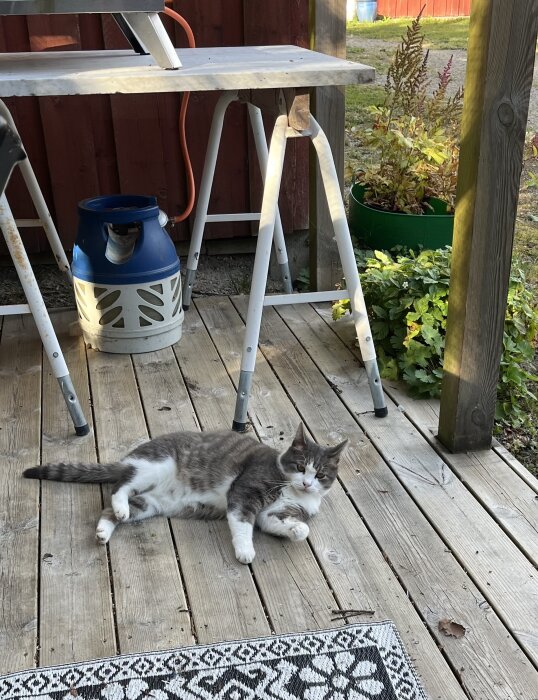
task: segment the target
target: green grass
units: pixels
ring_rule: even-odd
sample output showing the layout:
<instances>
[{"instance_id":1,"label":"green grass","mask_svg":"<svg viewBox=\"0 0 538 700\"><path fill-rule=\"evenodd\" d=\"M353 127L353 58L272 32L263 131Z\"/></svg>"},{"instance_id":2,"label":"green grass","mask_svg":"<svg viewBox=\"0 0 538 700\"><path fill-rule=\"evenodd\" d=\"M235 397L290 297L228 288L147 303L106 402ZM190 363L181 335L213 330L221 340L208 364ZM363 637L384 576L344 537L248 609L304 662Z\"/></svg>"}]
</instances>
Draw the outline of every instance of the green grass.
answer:
<instances>
[{"instance_id":1,"label":"green grass","mask_svg":"<svg viewBox=\"0 0 538 700\"><path fill-rule=\"evenodd\" d=\"M423 18L421 22L425 36L425 47L435 49L465 49L467 45L469 18L449 18L445 19L429 18ZM347 22L347 30L350 35L372 39L379 39L387 41L399 42L407 27L410 22L410 18L400 18L379 20L373 23L360 23L356 21Z\"/></svg>"},{"instance_id":2,"label":"green grass","mask_svg":"<svg viewBox=\"0 0 538 700\"><path fill-rule=\"evenodd\" d=\"M366 123L371 126L372 118L368 113L368 107L374 105L379 105L384 101L385 93L383 86L373 85L348 85L345 93L346 101L346 125L350 127L353 126L362 126Z\"/></svg>"}]
</instances>

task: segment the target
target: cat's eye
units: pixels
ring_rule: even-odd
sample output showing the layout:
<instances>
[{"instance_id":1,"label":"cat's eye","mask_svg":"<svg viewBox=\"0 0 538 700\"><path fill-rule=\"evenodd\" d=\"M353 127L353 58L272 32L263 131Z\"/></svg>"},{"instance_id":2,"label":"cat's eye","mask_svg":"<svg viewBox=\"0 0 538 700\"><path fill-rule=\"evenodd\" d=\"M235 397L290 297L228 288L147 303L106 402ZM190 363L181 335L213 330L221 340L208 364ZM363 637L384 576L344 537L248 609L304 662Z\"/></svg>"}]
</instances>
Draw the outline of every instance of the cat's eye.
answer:
<instances>
[{"instance_id":1,"label":"cat's eye","mask_svg":"<svg viewBox=\"0 0 538 700\"><path fill-rule=\"evenodd\" d=\"M326 478L326 475L322 473L318 473L317 472L316 477L318 480L322 480Z\"/></svg>"},{"instance_id":2,"label":"cat's eye","mask_svg":"<svg viewBox=\"0 0 538 700\"><path fill-rule=\"evenodd\" d=\"M296 467L298 472L303 473L305 472L305 467L303 465L298 464Z\"/></svg>"}]
</instances>

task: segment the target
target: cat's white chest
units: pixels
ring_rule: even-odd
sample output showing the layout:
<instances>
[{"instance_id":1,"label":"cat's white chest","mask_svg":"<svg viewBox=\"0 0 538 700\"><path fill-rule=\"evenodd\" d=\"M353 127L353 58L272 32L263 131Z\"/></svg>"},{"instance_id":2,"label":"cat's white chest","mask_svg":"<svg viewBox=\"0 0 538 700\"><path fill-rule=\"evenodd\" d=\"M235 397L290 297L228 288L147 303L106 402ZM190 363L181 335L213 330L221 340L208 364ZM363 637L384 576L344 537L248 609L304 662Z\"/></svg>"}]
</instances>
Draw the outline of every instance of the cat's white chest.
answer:
<instances>
[{"instance_id":1,"label":"cat's white chest","mask_svg":"<svg viewBox=\"0 0 538 700\"><path fill-rule=\"evenodd\" d=\"M322 496L318 493L314 492L299 492L289 485L283 488L279 498L268 507L265 512L269 515L273 512L276 512L299 506L304 509L309 516L315 515L319 510Z\"/></svg>"}]
</instances>

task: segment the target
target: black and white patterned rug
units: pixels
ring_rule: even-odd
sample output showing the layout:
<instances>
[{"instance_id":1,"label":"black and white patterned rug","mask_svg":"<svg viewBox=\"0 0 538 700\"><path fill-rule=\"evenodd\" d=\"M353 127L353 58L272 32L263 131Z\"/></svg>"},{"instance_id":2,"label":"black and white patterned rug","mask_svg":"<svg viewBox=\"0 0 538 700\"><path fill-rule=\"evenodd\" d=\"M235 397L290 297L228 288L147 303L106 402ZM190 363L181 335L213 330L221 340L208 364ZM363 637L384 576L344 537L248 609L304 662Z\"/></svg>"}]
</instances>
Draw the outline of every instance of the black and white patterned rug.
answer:
<instances>
[{"instance_id":1,"label":"black and white patterned rug","mask_svg":"<svg viewBox=\"0 0 538 700\"><path fill-rule=\"evenodd\" d=\"M339 629L319 632L266 637L258 639L183 648L170 651L125 655L89 662L26 671L0 677L0 700L74 700L210 700L427 700L395 628L391 622L348 625Z\"/></svg>"}]
</instances>

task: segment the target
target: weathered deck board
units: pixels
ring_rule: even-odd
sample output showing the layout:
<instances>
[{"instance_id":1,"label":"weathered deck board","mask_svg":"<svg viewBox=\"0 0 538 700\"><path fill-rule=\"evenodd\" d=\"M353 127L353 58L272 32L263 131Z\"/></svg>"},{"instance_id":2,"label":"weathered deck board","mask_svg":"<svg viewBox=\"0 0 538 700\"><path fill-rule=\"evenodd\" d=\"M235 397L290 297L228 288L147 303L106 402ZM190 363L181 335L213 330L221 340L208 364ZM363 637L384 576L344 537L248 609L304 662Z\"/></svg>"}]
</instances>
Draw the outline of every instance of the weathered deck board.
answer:
<instances>
[{"instance_id":1,"label":"weathered deck board","mask_svg":"<svg viewBox=\"0 0 538 700\"><path fill-rule=\"evenodd\" d=\"M440 534L447 545L475 580L486 599L512 632L524 650L537 663L538 657L538 581L534 567L426 441L413 427L400 411L393 409L389 421L375 419L372 414L359 414L359 423L393 471ZM350 411L357 411L354 393L348 390L350 378L340 388L340 396ZM318 324L319 333L324 332L323 326ZM339 333L339 325L335 323L335 330ZM342 347L342 352L351 352Z\"/></svg>"},{"instance_id":2,"label":"weathered deck board","mask_svg":"<svg viewBox=\"0 0 538 700\"><path fill-rule=\"evenodd\" d=\"M86 485L43 481L42 485L41 510L40 651L40 665L68 663L117 654L106 548L95 546L95 523L103 504L100 485ZM43 363L43 421L42 462L96 462L96 451L93 432L82 438L76 436L57 382L45 357ZM92 421L85 348L79 337L70 337L67 329L73 317L72 311L53 315L54 323L74 385L88 421Z\"/></svg>"},{"instance_id":3,"label":"weathered deck board","mask_svg":"<svg viewBox=\"0 0 538 700\"><path fill-rule=\"evenodd\" d=\"M224 521L208 523L174 520L173 525L180 553L181 562L199 641L204 643L222 639L242 638L270 634L270 627L249 568L238 563L235 558L227 525ZM199 421L205 431L227 427L222 421L224 417L221 407L227 395L231 396L230 388L226 386L226 373L214 351L196 311L192 308L185 316L183 327L184 339L174 348Z\"/></svg>"},{"instance_id":4,"label":"weathered deck board","mask_svg":"<svg viewBox=\"0 0 538 700\"><path fill-rule=\"evenodd\" d=\"M337 337L345 322L332 329L319 312L306 305L265 310L249 416L258 438L279 448L289 442L301 418L317 440L332 443L349 434L352 442L340 472L341 484L334 488L313 522L308 542L291 543L256 532L257 557L249 568L236 563L226 523L155 519L139 525L120 526L106 551L92 541L101 504L98 486L42 483L41 523L38 484L20 479L21 469L39 459L39 386L43 375L43 459L94 459L95 438L76 438L48 366L42 373L40 344L31 319L5 319L0 344L0 451L7 466L0 471L0 507L2 551L0 570L4 617L0 617L0 673L34 665L41 665L114 653L172 646L332 626L331 608L374 609L374 615L351 620L393 618L432 700L535 700L538 674L531 661L534 599L521 584L534 569L515 543L524 531L514 529L511 541L495 522L496 515L486 501L473 496L470 482L454 476L447 457L444 468L428 428L436 411L435 402L425 405L422 425L412 403L405 414L394 408L384 422L372 417L369 390L354 352ZM172 348L131 358L88 352L91 394L94 406L97 450L102 462L122 454L142 439L173 430L230 427L240 356L245 300L213 298L197 301L185 317L183 340ZM89 398L82 339L59 334L83 405ZM507 489L489 483L484 461L482 490L493 489L497 504L509 503L515 484L536 493L503 456ZM460 639L442 636L437 624L444 616L464 625L467 633ZM480 556L473 555L469 535L477 540ZM441 469L447 483L430 483ZM13 594L12 582L26 592L22 598ZM502 470L496 451L487 455ZM78 626L86 625L87 633L76 636ZM65 327L69 314L56 320ZM117 641L110 633L115 624Z\"/></svg>"},{"instance_id":5,"label":"weathered deck board","mask_svg":"<svg viewBox=\"0 0 538 700\"><path fill-rule=\"evenodd\" d=\"M538 675L504 625L487 604L481 593L416 506L394 474L367 441L361 440L356 450L355 469L346 462L342 471L342 478L348 492L432 631L455 668L466 670L462 675L467 690L493 698L532 697L532 691L538 682ZM315 358L316 364L346 402L348 392L354 395L353 382L355 376L359 382L363 371L332 331L328 328L310 306L279 307L279 312L297 338L278 331L278 323L268 324L267 336L277 341L274 348L285 350L276 361L278 374L288 387L289 346L297 341ZM341 406L333 402L328 386L318 392L318 403L326 396L328 418L343 428L347 421ZM438 622L444 618L452 619L464 625L468 631L463 639L446 638L438 631ZM308 362L302 357L299 362L304 372ZM299 403L299 396L292 395Z\"/></svg>"},{"instance_id":6,"label":"weathered deck board","mask_svg":"<svg viewBox=\"0 0 538 700\"><path fill-rule=\"evenodd\" d=\"M185 643L184 597L168 521L160 517L133 525L118 528L108 545L110 556L119 644L121 653L134 651L170 648ZM101 462L113 461L122 456L137 443L147 439L147 431L130 356L108 354L91 351L88 355L98 449Z\"/></svg>"},{"instance_id":7,"label":"weathered deck board","mask_svg":"<svg viewBox=\"0 0 538 700\"><path fill-rule=\"evenodd\" d=\"M315 559L306 543L291 543L256 532L255 537L256 557L251 567L273 629L279 633L333 627L330 612L336 605ZM181 353L181 367L188 385L198 387L192 399L196 408L202 408L209 423L208 429L228 428L235 401L235 390L209 335L198 326L196 350L179 345L177 351ZM189 309L187 323L198 325L197 310ZM213 399L214 392L219 393L218 405ZM272 417L273 424L278 418L275 413ZM227 543L231 537L225 532ZM202 355L206 365L200 362Z\"/></svg>"},{"instance_id":8,"label":"weathered deck board","mask_svg":"<svg viewBox=\"0 0 538 700\"><path fill-rule=\"evenodd\" d=\"M336 484L326 499L320 512L312 522L310 542L341 609L365 609L374 611L373 619L394 619L408 650L432 699L464 698L462 691L424 626L340 485ZM227 299L196 302L231 375L237 381L239 367L238 342L242 333L243 323ZM254 381L255 387L251 401L251 414L256 416L260 413L273 416L271 423L279 432L284 429L278 423L289 424L297 412L264 357L259 352ZM295 375L286 377L286 391L293 395L297 386L304 392L306 403L314 408L313 421L306 420L308 425L325 427L316 436L325 442L336 442L344 436L336 422L326 429L327 416L323 416L315 409L319 404L318 390L320 383L326 386L326 382L316 369L316 377L302 373L297 363ZM270 332L268 347L274 342L275 353L284 352L286 357L295 356L300 350L299 346L281 348L278 338ZM238 298L233 302L245 312L246 299ZM293 398L304 418L302 402ZM264 318L275 313L270 309L265 309Z\"/></svg>"},{"instance_id":9,"label":"weathered deck board","mask_svg":"<svg viewBox=\"0 0 538 700\"><path fill-rule=\"evenodd\" d=\"M39 463L41 406L41 344L32 318L12 316L4 320L0 345L0 452L2 464L0 471L0 593L2 613L0 619L0 673L33 667L35 663L37 638L38 570L39 482L21 479L22 469Z\"/></svg>"},{"instance_id":10,"label":"weathered deck board","mask_svg":"<svg viewBox=\"0 0 538 700\"><path fill-rule=\"evenodd\" d=\"M538 566L538 511L535 491L531 485L532 475L528 472L528 477L524 480L515 476L512 470L501 456L493 450L485 450L453 454L436 439L439 402L433 399L412 400L400 382L385 382L386 393L410 419L443 460L484 506L505 531L515 540L534 565ZM350 347L354 346L355 333L353 325L345 319L332 326L339 337L348 342ZM326 319L326 310L322 315Z\"/></svg>"}]
</instances>

